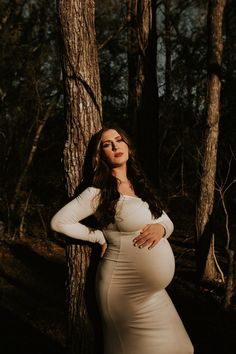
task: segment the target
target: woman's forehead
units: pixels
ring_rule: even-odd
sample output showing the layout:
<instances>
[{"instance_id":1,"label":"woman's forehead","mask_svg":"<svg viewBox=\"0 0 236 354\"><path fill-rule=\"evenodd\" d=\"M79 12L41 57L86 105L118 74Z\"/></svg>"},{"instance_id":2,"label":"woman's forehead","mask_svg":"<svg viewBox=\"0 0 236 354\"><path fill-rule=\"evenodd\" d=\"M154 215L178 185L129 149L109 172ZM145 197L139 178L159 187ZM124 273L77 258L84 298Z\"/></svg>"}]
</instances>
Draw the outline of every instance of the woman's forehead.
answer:
<instances>
[{"instance_id":1,"label":"woman's forehead","mask_svg":"<svg viewBox=\"0 0 236 354\"><path fill-rule=\"evenodd\" d=\"M110 129L108 130L104 132L103 131L102 137L102 141L114 139L120 137L120 134L114 129Z\"/></svg>"}]
</instances>

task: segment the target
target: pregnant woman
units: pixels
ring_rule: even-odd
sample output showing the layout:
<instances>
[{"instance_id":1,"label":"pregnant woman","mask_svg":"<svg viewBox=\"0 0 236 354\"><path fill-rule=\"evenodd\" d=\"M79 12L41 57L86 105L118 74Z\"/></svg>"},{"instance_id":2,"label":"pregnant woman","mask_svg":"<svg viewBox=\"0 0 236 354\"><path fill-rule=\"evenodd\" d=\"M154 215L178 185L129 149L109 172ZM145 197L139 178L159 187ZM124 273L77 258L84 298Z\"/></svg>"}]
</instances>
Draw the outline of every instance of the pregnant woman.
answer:
<instances>
[{"instance_id":1,"label":"pregnant woman","mask_svg":"<svg viewBox=\"0 0 236 354\"><path fill-rule=\"evenodd\" d=\"M97 299L103 324L105 354L193 354L193 347L180 318L165 289L173 278L175 265L173 252L167 239L173 231L173 223L162 209L157 197L150 187L135 159L134 153L129 140L125 132L119 128L105 127L96 134L96 150L93 157L93 175L91 186L57 212L51 222L52 228L56 231L77 239L101 243L101 260L98 267L96 278ZM94 214L100 226L100 230L92 230L81 223L82 219Z\"/></svg>"}]
</instances>

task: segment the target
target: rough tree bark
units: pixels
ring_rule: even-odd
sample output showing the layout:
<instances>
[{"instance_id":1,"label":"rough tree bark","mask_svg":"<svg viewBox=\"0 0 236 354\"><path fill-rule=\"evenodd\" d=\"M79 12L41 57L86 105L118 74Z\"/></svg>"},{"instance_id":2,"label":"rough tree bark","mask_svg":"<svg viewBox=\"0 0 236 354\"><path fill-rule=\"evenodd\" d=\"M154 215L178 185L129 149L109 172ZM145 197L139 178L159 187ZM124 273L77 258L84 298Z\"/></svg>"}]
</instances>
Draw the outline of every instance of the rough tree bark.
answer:
<instances>
[{"instance_id":1,"label":"rough tree bark","mask_svg":"<svg viewBox=\"0 0 236 354\"><path fill-rule=\"evenodd\" d=\"M207 257L209 246L211 251L213 249L212 233L210 225L210 221L212 214L214 202L215 182L217 159L217 153L219 129L220 109L220 101L221 79L220 75L221 69L223 46L222 29L224 8L226 4L226 0L210 0L208 11L209 38L208 69L208 96L207 125L205 137L205 143L202 161L202 169L199 200L196 213L196 231L198 246L198 262L199 270L202 274L202 281L216 282L223 281L221 272L214 256L214 253L210 252L208 258Z\"/></svg>"},{"instance_id":2,"label":"rough tree bark","mask_svg":"<svg viewBox=\"0 0 236 354\"><path fill-rule=\"evenodd\" d=\"M65 93L65 109L68 135L64 151L64 156L65 170L69 197L72 197L82 178L82 167L87 147L92 135L101 127L102 108L101 101L101 94L98 63L95 28L95 7L94 0L58 0L58 8L59 20L62 37L63 52L62 52ZM67 287L68 309L68 345L69 353L77 354L81 353L85 354L93 352L93 344L94 337L91 324L88 315L85 303L86 300L84 295L86 286L88 268L90 267L91 246L80 243L78 244L68 244L67 249L68 278Z\"/></svg>"},{"instance_id":3,"label":"rough tree bark","mask_svg":"<svg viewBox=\"0 0 236 354\"><path fill-rule=\"evenodd\" d=\"M128 38L128 57L129 85L128 112L129 118L132 123L134 137L138 154L145 170L154 183L158 185L158 105L158 92L156 72L156 47L157 43L156 24L156 1L146 0L127 0Z\"/></svg>"}]
</instances>

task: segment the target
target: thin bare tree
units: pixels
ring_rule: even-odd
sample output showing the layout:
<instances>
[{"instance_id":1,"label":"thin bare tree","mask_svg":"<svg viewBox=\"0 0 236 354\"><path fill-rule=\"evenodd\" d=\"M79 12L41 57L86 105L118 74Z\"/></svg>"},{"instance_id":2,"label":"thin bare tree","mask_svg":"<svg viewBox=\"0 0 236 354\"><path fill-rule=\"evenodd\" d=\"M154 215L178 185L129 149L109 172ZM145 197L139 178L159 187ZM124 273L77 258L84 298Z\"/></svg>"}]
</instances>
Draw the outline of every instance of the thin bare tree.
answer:
<instances>
[{"instance_id":1,"label":"thin bare tree","mask_svg":"<svg viewBox=\"0 0 236 354\"><path fill-rule=\"evenodd\" d=\"M214 238L210 225L214 203L215 184L215 180L217 161L218 137L219 133L220 109L221 71L223 45L223 37L222 32L224 8L225 10L226 0L209 0L208 15L209 50L208 55L208 82L207 105L207 118L205 136L205 143L202 158L202 168L199 199L196 214L196 231L198 247L198 260L199 270L202 274L202 280L213 282L223 282L222 273L216 260L214 252Z\"/></svg>"},{"instance_id":2,"label":"thin bare tree","mask_svg":"<svg viewBox=\"0 0 236 354\"><path fill-rule=\"evenodd\" d=\"M233 153L231 158L228 164L228 170L224 181L221 182L221 184L217 184L216 190L219 192L220 198L225 216L225 226L226 240L225 249L227 253L228 259L228 270L226 284L226 289L224 303L224 308L226 309L230 308L231 304L231 300L235 292L234 275L235 271L234 266L234 258L235 252L232 246L232 236L229 221L229 213L226 200L226 195L236 182L236 176L230 182L229 179L232 165L231 165L234 154Z\"/></svg>"},{"instance_id":3,"label":"thin bare tree","mask_svg":"<svg viewBox=\"0 0 236 354\"><path fill-rule=\"evenodd\" d=\"M39 143L44 127L46 124L48 120L55 111L56 107L61 95L61 93L58 89L58 92L52 97L50 102L45 113L43 115L38 121L37 126L35 133L30 150L27 157L26 158L26 162L24 167L18 179L16 186L15 191L12 202L11 203L11 209L14 210L16 201L19 197L24 181L31 166L36 152L38 148Z\"/></svg>"}]
</instances>

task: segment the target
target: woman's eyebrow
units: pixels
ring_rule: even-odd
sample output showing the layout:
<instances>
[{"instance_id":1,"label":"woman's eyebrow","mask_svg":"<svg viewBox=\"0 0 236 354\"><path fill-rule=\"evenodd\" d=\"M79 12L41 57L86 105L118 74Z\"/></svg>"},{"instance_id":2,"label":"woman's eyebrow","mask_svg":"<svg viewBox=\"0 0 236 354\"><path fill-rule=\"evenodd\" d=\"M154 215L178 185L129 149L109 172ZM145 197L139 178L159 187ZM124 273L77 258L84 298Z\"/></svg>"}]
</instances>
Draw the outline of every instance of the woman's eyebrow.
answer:
<instances>
[{"instance_id":1,"label":"woman's eyebrow","mask_svg":"<svg viewBox=\"0 0 236 354\"><path fill-rule=\"evenodd\" d=\"M111 142L113 141L109 139L106 140L102 141L102 143ZM116 140L121 138L120 134L119 136L115 137L114 139Z\"/></svg>"}]
</instances>

